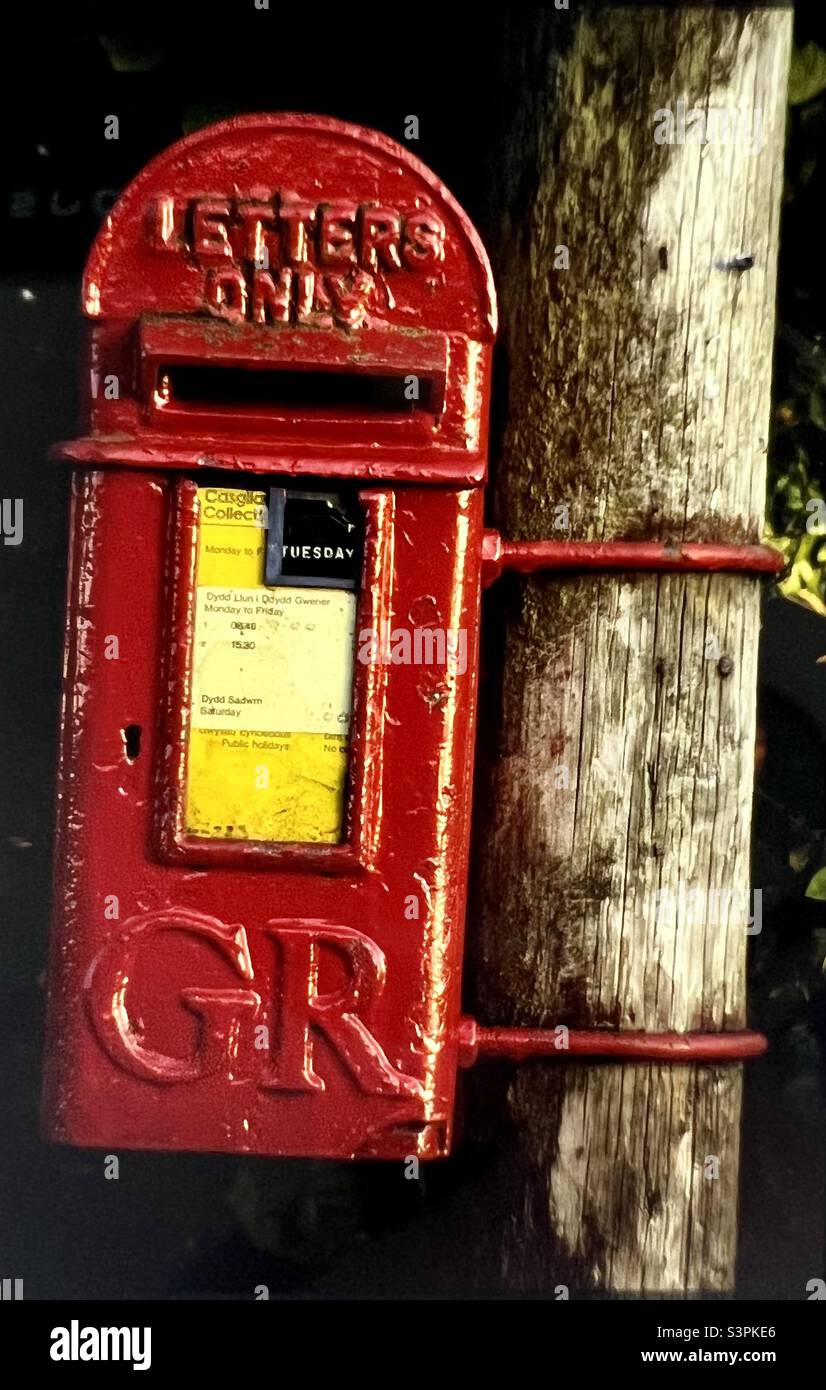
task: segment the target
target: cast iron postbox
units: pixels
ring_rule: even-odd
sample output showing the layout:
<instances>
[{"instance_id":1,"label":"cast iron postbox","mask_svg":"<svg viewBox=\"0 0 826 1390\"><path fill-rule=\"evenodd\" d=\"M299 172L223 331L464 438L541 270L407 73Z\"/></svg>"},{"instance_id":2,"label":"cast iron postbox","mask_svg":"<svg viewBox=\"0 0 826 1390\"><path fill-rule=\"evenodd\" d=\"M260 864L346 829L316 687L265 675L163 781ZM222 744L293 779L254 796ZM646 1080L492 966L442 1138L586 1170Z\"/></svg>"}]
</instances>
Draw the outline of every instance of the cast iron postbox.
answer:
<instances>
[{"instance_id":1,"label":"cast iron postbox","mask_svg":"<svg viewBox=\"0 0 826 1390\"><path fill-rule=\"evenodd\" d=\"M84 274L83 307L89 322L85 435L56 451L76 465L71 536L53 943L44 1114L48 1137L89 1145L348 1157L441 1156L449 1150L457 1066L482 555L482 507L494 302L488 259L468 219L431 172L387 137L340 122L300 114L235 118L186 138L151 163L127 189L100 232Z\"/></svg>"}]
</instances>

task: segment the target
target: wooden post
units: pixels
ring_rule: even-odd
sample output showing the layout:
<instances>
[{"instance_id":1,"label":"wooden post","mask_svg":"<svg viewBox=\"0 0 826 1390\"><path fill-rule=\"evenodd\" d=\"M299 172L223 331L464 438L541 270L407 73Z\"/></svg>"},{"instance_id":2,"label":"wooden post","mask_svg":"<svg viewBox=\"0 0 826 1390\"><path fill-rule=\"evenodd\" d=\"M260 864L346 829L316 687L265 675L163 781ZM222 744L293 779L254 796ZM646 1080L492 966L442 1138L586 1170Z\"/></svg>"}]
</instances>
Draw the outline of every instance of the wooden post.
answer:
<instances>
[{"instance_id":1,"label":"wooden post","mask_svg":"<svg viewBox=\"0 0 826 1390\"><path fill-rule=\"evenodd\" d=\"M520 101L509 136L498 279L509 373L509 421L495 488L495 524L512 539L616 538L750 542L760 540L764 502L790 11L684 9L616 10L573 21L560 54L559 14L547 8L531 30L515 24L507 61ZM750 842L760 581L731 575L600 575L509 580L501 709L482 756L483 832L479 840L477 1003L481 1022L708 1031L745 1027L745 956L751 907ZM741 1067L532 1062L515 1072L508 1103L518 1136L501 1255L505 1279L513 1288L598 1288L631 1291L724 1290L732 1286L736 1244Z\"/></svg>"}]
</instances>

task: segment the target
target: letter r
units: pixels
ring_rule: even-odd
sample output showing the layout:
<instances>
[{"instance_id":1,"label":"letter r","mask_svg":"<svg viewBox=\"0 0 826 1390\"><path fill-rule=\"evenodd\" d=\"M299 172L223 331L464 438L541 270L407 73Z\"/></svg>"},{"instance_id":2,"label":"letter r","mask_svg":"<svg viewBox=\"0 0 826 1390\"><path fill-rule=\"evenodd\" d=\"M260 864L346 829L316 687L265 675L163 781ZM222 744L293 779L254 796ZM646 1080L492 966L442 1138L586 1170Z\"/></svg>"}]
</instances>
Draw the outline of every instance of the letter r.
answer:
<instances>
[{"instance_id":1,"label":"letter r","mask_svg":"<svg viewBox=\"0 0 826 1390\"><path fill-rule=\"evenodd\" d=\"M373 1095L422 1097L420 1082L396 1069L359 1015L383 989L386 972L385 956L377 944L369 937L351 928L314 922L299 926L284 926L270 922L265 930L277 944L281 975L280 1014L274 1063L262 1084L265 1089L298 1091L325 1090L325 1083L313 1068L314 1032L321 1034L364 1092ZM344 986L335 993L318 994L319 958L324 947L339 957L349 976Z\"/></svg>"}]
</instances>

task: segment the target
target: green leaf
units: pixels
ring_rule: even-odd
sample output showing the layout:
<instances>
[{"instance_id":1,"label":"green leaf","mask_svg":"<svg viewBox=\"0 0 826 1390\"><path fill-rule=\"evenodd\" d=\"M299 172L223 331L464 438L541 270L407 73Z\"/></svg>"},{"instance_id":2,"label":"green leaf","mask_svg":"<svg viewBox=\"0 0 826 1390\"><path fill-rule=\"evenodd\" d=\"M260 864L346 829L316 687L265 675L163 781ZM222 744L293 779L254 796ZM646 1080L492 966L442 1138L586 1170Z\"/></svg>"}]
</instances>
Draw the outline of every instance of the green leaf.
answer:
<instances>
[{"instance_id":1,"label":"green leaf","mask_svg":"<svg viewBox=\"0 0 826 1390\"><path fill-rule=\"evenodd\" d=\"M824 413L824 405L822 392L816 389L811 392L809 400L809 417L812 423L819 429L826 429L826 413Z\"/></svg>"},{"instance_id":2,"label":"green leaf","mask_svg":"<svg viewBox=\"0 0 826 1390\"><path fill-rule=\"evenodd\" d=\"M162 64L166 56L165 47L153 37L135 38L121 36L99 35L99 41L106 53L112 68L118 72L138 72L151 71Z\"/></svg>"},{"instance_id":3,"label":"green leaf","mask_svg":"<svg viewBox=\"0 0 826 1390\"><path fill-rule=\"evenodd\" d=\"M813 41L800 48L794 48L792 55L789 74L788 99L790 105L801 105L811 100L826 88L826 53Z\"/></svg>"},{"instance_id":4,"label":"green leaf","mask_svg":"<svg viewBox=\"0 0 826 1390\"><path fill-rule=\"evenodd\" d=\"M826 901L826 866L817 871L810 881L807 887L805 896L817 900Z\"/></svg>"}]
</instances>

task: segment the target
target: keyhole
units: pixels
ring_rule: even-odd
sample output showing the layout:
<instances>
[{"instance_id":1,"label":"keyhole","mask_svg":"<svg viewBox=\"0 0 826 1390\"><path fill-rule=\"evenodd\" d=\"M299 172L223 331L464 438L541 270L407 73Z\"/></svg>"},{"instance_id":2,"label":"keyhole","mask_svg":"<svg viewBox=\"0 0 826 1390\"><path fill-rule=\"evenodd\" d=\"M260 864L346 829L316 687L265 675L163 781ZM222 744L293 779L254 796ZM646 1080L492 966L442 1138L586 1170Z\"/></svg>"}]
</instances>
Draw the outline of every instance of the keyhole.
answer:
<instances>
[{"instance_id":1,"label":"keyhole","mask_svg":"<svg viewBox=\"0 0 826 1390\"><path fill-rule=\"evenodd\" d=\"M130 724L122 729L121 733L124 744L126 758L129 763L134 762L140 754L140 747L142 728L136 724Z\"/></svg>"}]
</instances>

